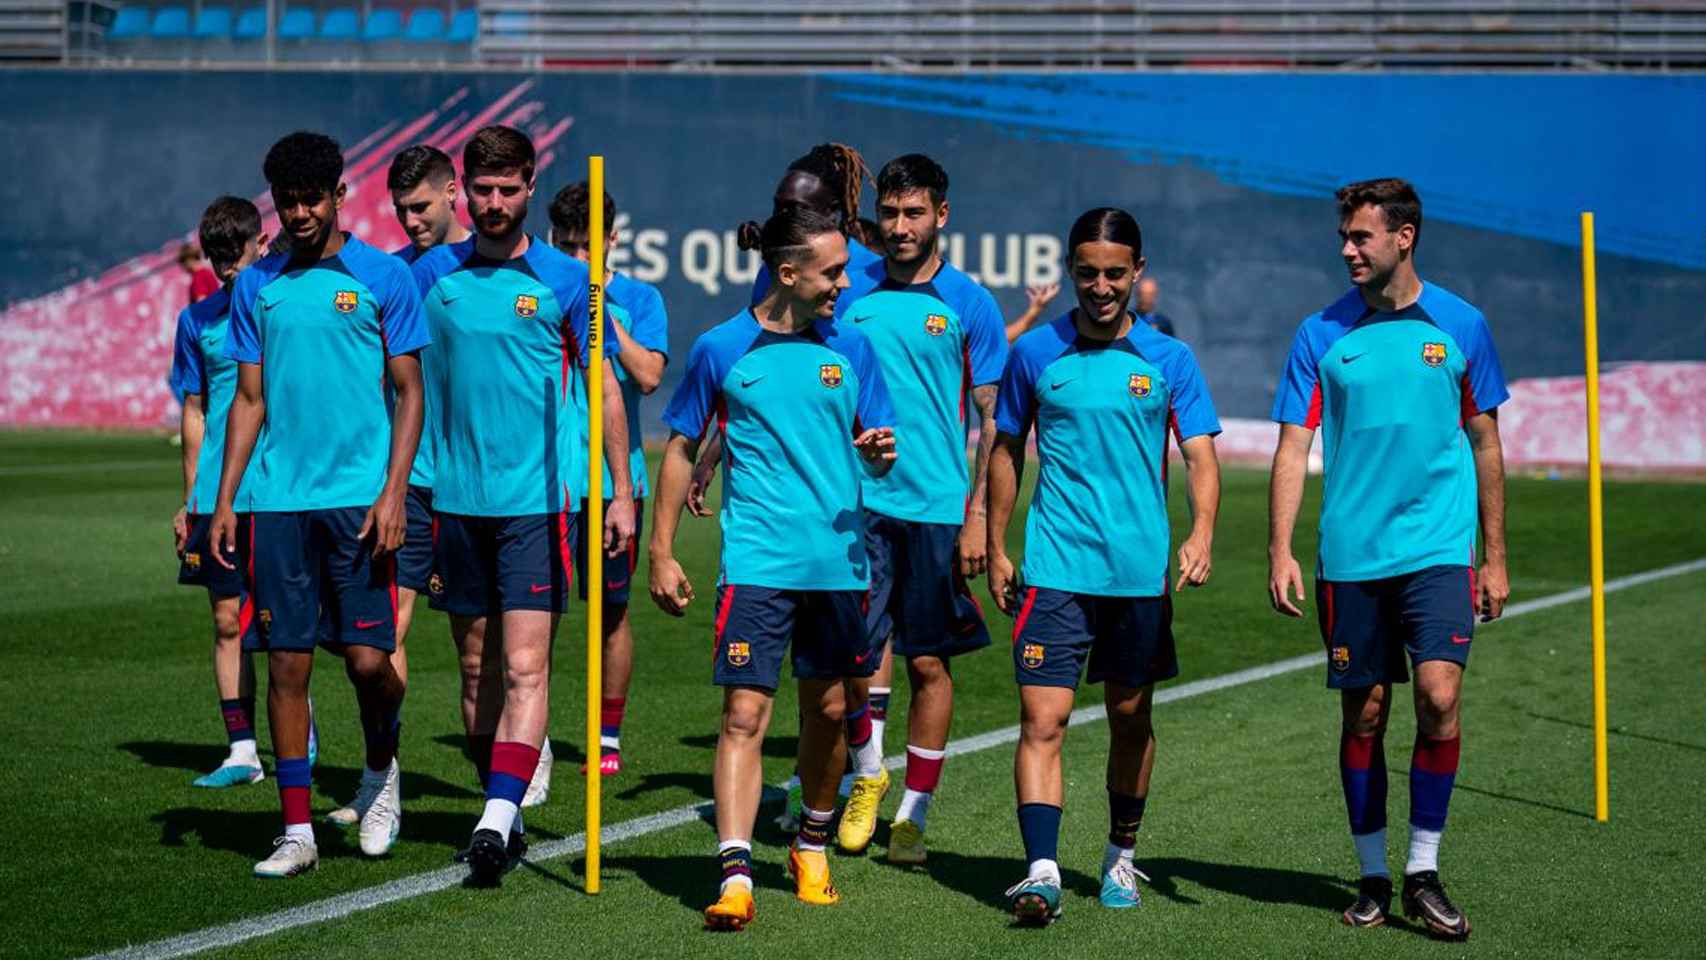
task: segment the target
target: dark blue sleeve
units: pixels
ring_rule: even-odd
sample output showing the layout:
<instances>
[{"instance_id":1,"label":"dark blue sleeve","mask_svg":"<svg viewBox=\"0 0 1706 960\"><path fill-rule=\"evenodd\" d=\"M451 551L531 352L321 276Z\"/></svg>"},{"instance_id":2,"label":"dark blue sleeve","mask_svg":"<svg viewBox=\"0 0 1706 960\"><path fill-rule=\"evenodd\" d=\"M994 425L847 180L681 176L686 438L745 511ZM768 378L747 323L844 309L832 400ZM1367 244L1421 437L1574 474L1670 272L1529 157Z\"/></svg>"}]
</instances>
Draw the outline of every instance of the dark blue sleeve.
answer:
<instances>
[{"instance_id":1,"label":"dark blue sleeve","mask_svg":"<svg viewBox=\"0 0 1706 960\"><path fill-rule=\"evenodd\" d=\"M629 334L640 347L663 354L667 359L669 348L669 337L667 312L660 293L653 287L635 282L633 288L637 292L630 297L636 302L628 305L630 321Z\"/></svg>"},{"instance_id":2,"label":"dark blue sleeve","mask_svg":"<svg viewBox=\"0 0 1706 960\"><path fill-rule=\"evenodd\" d=\"M690 351L686 370L663 414L663 421L671 430L695 439L701 437L720 404L722 380L732 365L732 358L724 357L714 336L708 334L697 339Z\"/></svg>"},{"instance_id":3,"label":"dark blue sleeve","mask_svg":"<svg viewBox=\"0 0 1706 960\"><path fill-rule=\"evenodd\" d=\"M1042 367L1039 345L1043 342L1035 338L1048 336L1049 328L1045 327L1021 337L1011 353L1000 381L996 413L996 424L999 431L1015 437L1022 437L1029 431L1035 414L1037 377Z\"/></svg>"},{"instance_id":4,"label":"dark blue sleeve","mask_svg":"<svg viewBox=\"0 0 1706 960\"><path fill-rule=\"evenodd\" d=\"M1175 341L1177 347L1170 353L1165 371L1168 380L1171 424L1174 433L1179 442L1201 435L1215 436L1222 431L1206 381L1190 347Z\"/></svg>"},{"instance_id":5,"label":"dark blue sleeve","mask_svg":"<svg viewBox=\"0 0 1706 960\"><path fill-rule=\"evenodd\" d=\"M241 363L262 363L263 347L254 315L254 303L265 278L252 267L239 274L233 286L230 317L225 349L228 358Z\"/></svg>"},{"instance_id":6,"label":"dark blue sleeve","mask_svg":"<svg viewBox=\"0 0 1706 960\"><path fill-rule=\"evenodd\" d=\"M975 287L960 315L967 339L968 362L972 385L976 386L997 383L1001 378L1006 365L1009 349L1005 331L1005 322L993 297L983 288Z\"/></svg>"},{"instance_id":7,"label":"dark blue sleeve","mask_svg":"<svg viewBox=\"0 0 1706 960\"><path fill-rule=\"evenodd\" d=\"M859 384L854 431L855 436L867 429L895 426L895 417L891 398L873 349L863 335L849 335L845 348Z\"/></svg>"},{"instance_id":8,"label":"dark blue sleeve","mask_svg":"<svg viewBox=\"0 0 1706 960\"><path fill-rule=\"evenodd\" d=\"M419 350L431 343L419 289L410 270L397 259L387 254L380 256L370 271L371 279L365 281L379 299L381 328L387 354L394 357Z\"/></svg>"},{"instance_id":9,"label":"dark blue sleeve","mask_svg":"<svg viewBox=\"0 0 1706 960\"><path fill-rule=\"evenodd\" d=\"M1319 339L1312 329L1314 317L1300 325L1292 344L1276 390L1271 418L1278 423L1289 423L1314 429L1320 422L1320 400L1318 364L1325 347L1315 341Z\"/></svg>"},{"instance_id":10,"label":"dark blue sleeve","mask_svg":"<svg viewBox=\"0 0 1706 960\"><path fill-rule=\"evenodd\" d=\"M1467 364L1465 393L1463 407L1465 412L1472 415L1488 412L1505 403L1510 398L1500 360L1484 317L1478 311L1473 314L1463 333Z\"/></svg>"},{"instance_id":11,"label":"dark blue sleeve","mask_svg":"<svg viewBox=\"0 0 1706 960\"><path fill-rule=\"evenodd\" d=\"M204 364L199 345L197 325L190 308L186 307L179 313L176 330L173 359L168 381L169 385L181 394L204 394L206 389Z\"/></svg>"}]
</instances>

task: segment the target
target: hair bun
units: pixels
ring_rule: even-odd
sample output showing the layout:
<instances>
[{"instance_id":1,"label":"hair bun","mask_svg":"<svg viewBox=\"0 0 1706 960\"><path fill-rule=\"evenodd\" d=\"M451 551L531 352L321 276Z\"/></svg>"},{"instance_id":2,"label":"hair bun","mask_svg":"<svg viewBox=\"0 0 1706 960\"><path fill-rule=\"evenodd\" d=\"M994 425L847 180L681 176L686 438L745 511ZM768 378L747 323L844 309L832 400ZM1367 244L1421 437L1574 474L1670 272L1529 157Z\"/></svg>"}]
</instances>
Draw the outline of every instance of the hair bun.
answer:
<instances>
[{"instance_id":1,"label":"hair bun","mask_svg":"<svg viewBox=\"0 0 1706 960\"><path fill-rule=\"evenodd\" d=\"M745 221L737 226L737 241L741 250L752 250L761 248L763 230L761 225L755 221Z\"/></svg>"}]
</instances>

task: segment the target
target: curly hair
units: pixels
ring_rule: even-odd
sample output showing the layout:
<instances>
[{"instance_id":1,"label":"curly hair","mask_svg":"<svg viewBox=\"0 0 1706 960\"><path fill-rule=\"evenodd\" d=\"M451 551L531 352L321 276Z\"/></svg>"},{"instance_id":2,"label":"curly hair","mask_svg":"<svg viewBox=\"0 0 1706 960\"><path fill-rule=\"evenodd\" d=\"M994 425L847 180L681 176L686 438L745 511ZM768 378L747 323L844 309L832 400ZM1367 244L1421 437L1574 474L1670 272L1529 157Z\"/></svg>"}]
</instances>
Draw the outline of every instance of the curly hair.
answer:
<instances>
[{"instance_id":1,"label":"curly hair","mask_svg":"<svg viewBox=\"0 0 1706 960\"><path fill-rule=\"evenodd\" d=\"M872 175L861 154L854 148L845 144L831 142L817 145L789 165L785 174L797 172L806 173L818 178L836 197L836 209L844 232L852 232L859 217L859 207L864 182L872 180ZM761 249L765 226L755 221L745 221L737 227L738 244L744 250Z\"/></svg>"},{"instance_id":2,"label":"curly hair","mask_svg":"<svg viewBox=\"0 0 1706 960\"><path fill-rule=\"evenodd\" d=\"M335 190L341 180L345 162L339 144L328 135L298 130L282 138L270 148L263 163L263 175L273 190Z\"/></svg>"},{"instance_id":3,"label":"curly hair","mask_svg":"<svg viewBox=\"0 0 1706 960\"><path fill-rule=\"evenodd\" d=\"M549 220L560 237L587 234L590 215L590 188L585 180L564 187L556 194L549 208ZM610 232L616 220L618 207L607 191L604 196L604 224L606 233Z\"/></svg>"}]
</instances>

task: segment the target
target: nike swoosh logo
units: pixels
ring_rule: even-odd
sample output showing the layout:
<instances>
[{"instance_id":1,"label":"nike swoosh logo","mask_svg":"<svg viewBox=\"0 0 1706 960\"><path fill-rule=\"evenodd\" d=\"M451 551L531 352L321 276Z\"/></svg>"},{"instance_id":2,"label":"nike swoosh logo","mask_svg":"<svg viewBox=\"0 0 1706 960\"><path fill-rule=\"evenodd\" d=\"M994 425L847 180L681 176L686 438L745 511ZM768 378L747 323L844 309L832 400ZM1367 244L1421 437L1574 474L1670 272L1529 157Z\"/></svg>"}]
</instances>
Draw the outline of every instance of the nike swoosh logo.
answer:
<instances>
[{"instance_id":1,"label":"nike swoosh logo","mask_svg":"<svg viewBox=\"0 0 1706 960\"><path fill-rule=\"evenodd\" d=\"M1467 644L1471 642L1472 638L1468 637L1453 635L1451 639L1454 644Z\"/></svg>"},{"instance_id":2,"label":"nike swoosh logo","mask_svg":"<svg viewBox=\"0 0 1706 960\"><path fill-rule=\"evenodd\" d=\"M1051 390L1058 390L1075 379L1077 378L1068 378L1070 379L1053 382L1051 384Z\"/></svg>"},{"instance_id":3,"label":"nike swoosh logo","mask_svg":"<svg viewBox=\"0 0 1706 960\"><path fill-rule=\"evenodd\" d=\"M551 591L552 587L550 584L534 584L530 586L530 593L537 594Z\"/></svg>"},{"instance_id":4,"label":"nike swoosh logo","mask_svg":"<svg viewBox=\"0 0 1706 960\"><path fill-rule=\"evenodd\" d=\"M1366 355L1367 351L1363 351L1365 352L1352 355L1345 355L1341 357L1341 361L1346 364L1348 364Z\"/></svg>"},{"instance_id":5,"label":"nike swoosh logo","mask_svg":"<svg viewBox=\"0 0 1706 960\"><path fill-rule=\"evenodd\" d=\"M380 620L374 620L370 621L357 619L354 624L355 628L363 630L370 629L381 625L386 621Z\"/></svg>"},{"instance_id":6,"label":"nike swoosh logo","mask_svg":"<svg viewBox=\"0 0 1706 960\"><path fill-rule=\"evenodd\" d=\"M762 376L747 379L743 379L741 383L742 388L748 388L765 378Z\"/></svg>"}]
</instances>

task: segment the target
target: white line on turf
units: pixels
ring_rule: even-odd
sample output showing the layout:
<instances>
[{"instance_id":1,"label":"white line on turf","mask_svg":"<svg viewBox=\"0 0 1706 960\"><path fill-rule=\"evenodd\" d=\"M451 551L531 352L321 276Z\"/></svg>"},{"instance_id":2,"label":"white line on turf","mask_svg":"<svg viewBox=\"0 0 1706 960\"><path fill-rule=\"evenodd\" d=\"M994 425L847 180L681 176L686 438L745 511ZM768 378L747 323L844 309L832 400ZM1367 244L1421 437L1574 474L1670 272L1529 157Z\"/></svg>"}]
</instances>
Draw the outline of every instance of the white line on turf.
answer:
<instances>
[{"instance_id":1,"label":"white line on turf","mask_svg":"<svg viewBox=\"0 0 1706 960\"><path fill-rule=\"evenodd\" d=\"M451 888L467 877L466 867L455 866L407 877L272 913L90 957L84 960L167 960L274 934L289 929L335 919L397 901ZM1324 662L1325 652L1314 652L1222 675L1167 687L1155 695L1157 704L1186 699L1306 669ZM707 816L713 807L709 801L679 807L604 827L602 834L604 846L690 823ZM1608 581L1607 593L1706 569L1706 557ZM952 741L947 750L948 756L959 756L1015 742L1019 733L1015 725ZM1583 587L1507 606L1504 618L1519 616L1590 598L1590 588ZM585 851L585 833L540 844L530 849L528 861L541 862L575 855ZM1102 718L1104 708L1098 705L1075 710L1070 721L1073 726ZM904 763L904 756L888 759L890 769L899 769Z\"/></svg>"}]
</instances>

